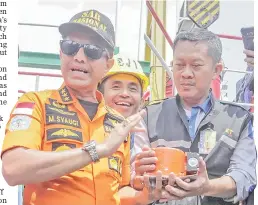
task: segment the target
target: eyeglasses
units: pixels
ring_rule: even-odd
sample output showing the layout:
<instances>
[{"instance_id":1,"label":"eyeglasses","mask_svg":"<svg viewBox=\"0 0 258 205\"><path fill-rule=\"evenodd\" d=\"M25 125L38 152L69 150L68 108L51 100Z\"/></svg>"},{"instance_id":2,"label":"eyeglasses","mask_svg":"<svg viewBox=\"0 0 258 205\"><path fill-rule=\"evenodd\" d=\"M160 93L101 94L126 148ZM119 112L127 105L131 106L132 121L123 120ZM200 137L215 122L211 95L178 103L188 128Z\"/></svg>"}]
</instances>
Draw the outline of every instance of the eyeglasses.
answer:
<instances>
[{"instance_id":1,"label":"eyeglasses","mask_svg":"<svg viewBox=\"0 0 258 205\"><path fill-rule=\"evenodd\" d=\"M91 59L96 60L100 59L105 51L107 55L109 59L110 58L109 54L107 50L99 47L95 45L87 44L82 44L75 42L71 40L61 40L60 43L60 47L62 51L65 55L74 56L76 55L80 48L83 48L84 52L85 55Z\"/></svg>"}]
</instances>

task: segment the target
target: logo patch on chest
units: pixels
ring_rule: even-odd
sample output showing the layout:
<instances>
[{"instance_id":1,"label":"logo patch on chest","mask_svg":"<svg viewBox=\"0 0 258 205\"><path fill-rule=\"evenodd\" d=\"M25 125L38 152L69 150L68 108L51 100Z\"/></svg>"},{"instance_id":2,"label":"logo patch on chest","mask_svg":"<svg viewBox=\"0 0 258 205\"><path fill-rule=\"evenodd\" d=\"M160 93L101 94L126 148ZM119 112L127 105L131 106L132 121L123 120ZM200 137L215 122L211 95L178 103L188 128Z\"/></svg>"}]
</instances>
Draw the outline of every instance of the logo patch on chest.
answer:
<instances>
[{"instance_id":1,"label":"logo patch on chest","mask_svg":"<svg viewBox=\"0 0 258 205\"><path fill-rule=\"evenodd\" d=\"M122 172L122 163L119 157L116 157L112 156L108 158L108 163L109 169L113 170L120 174L121 176Z\"/></svg>"},{"instance_id":2,"label":"logo patch on chest","mask_svg":"<svg viewBox=\"0 0 258 205\"><path fill-rule=\"evenodd\" d=\"M51 129L48 129L47 132L47 141L55 140L60 139L67 139L79 141L79 142L83 142L83 140L82 133L77 131L65 128L55 128Z\"/></svg>"}]
</instances>

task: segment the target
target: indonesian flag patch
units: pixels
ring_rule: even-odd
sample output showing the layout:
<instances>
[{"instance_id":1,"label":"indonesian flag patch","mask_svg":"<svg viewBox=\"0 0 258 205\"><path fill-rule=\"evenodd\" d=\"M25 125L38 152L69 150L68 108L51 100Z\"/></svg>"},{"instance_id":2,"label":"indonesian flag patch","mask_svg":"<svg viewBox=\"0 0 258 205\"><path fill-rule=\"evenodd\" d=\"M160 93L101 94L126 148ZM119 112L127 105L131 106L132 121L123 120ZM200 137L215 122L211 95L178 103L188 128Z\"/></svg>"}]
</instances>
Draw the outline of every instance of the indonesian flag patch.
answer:
<instances>
[{"instance_id":1,"label":"indonesian flag patch","mask_svg":"<svg viewBox=\"0 0 258 205\"><path fill-rule=\"evenodd\" d=\"M35 106L35 103L31 102L20 102L22 103L18 103L12 114L30 115L32 115L34 106Z\"/></svg>"}]
</instances>

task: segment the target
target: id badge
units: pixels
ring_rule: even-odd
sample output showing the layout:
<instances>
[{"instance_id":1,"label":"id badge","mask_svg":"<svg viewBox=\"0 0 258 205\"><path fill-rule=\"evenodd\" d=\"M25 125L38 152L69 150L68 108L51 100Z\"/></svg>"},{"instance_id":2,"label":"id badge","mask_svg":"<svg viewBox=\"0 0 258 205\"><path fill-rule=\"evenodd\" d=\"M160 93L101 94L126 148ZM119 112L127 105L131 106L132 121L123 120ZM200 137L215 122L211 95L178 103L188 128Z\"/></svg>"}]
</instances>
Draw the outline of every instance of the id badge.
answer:
<instances>
[{"instance_id":1,"label":"id badge","mask_svg":"<svg viewBox=\"0 0 258 205\"><path fill-rule=\"evenodd\" d=\"M200 132L200 136L199 149L199 154L209 154L210 151L215 147L216 143L216 131L215 131L211 129L207 129L205 130Z\"/></svg>"}]
</instances>

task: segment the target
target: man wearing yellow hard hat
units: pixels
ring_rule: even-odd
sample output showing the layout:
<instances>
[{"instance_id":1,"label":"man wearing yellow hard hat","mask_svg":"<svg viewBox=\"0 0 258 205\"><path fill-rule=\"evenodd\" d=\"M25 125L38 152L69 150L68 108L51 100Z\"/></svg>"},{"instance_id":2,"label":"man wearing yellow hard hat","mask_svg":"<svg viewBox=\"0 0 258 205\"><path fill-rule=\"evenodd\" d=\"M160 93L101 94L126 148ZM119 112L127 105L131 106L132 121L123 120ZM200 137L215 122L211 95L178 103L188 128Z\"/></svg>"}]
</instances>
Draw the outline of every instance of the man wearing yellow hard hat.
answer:
<instances>
[{"instance_id":1,"label":"man wearing yellow hard hat","mask_svg":"<svg viewBox=\"0 0 258 205\"><path fill-rule=\"evenodd\" d=\"M149 81L147 76L145 75L141 66L137 61L130 59L120 55L114 55L114 65L105 76L102 80L99 86L99 89L103 94L106 105L117 111L125 117L128 117L136 113L140 109L143 102L143 94L147 89ZM122 204L135 204L140 198L141 204L148 204L153 201L149 197L147 189L143 189L142 191L137 191L129 187L125 187L127 188L118 194L123 198ZM134 133L131 133L130 145L131 153L135 152L134 147ZM139 127L143 127L140 124Z\"/></svg>"},{"instance_id":2,"label":"man wearing yellow hard hat","mask_svg":"<svg viewBox=\"0 0 258 205\"><path fill-rule=\"evenodd\" d=\"M102 80L99 89L103 93L106 104L117 111L125 117L130 116L138 111L141 105L143 93L146 91L148 84L148 77L145 75L141 66L137 61L124 57L120 55L115 55L114 57L115 61L114 65Z\"/></svg>"}]
</instances>

